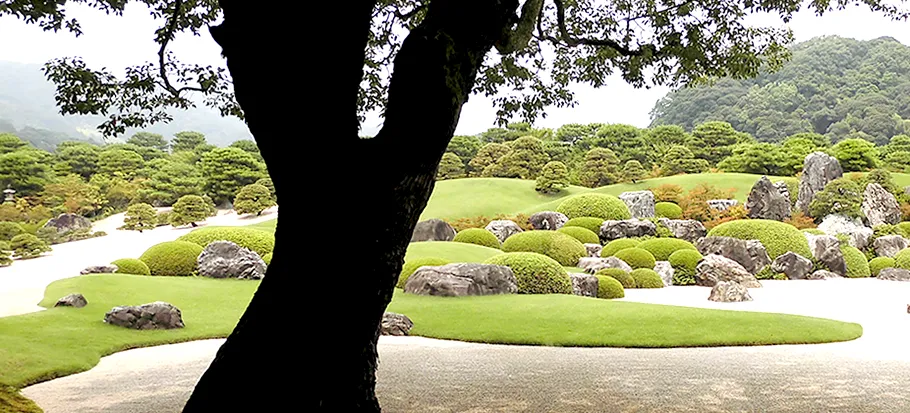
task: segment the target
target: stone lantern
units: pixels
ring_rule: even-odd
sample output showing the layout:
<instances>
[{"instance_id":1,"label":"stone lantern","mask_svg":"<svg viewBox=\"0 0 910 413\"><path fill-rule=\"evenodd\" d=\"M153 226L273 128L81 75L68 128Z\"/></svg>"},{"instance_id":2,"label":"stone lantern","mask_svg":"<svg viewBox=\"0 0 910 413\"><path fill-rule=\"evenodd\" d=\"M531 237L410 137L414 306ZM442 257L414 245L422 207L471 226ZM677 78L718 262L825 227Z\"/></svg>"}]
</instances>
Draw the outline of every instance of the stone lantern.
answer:
<instances>
[{"instance_id":1,"label":"stone lantern","mask_svg":"<svg viewBox=\"0 0 910 413\"><path fill-rule=\"evenodd\" d=\"M6 189L2 191L5 195L4 202L15 202L14 195L16 191L13 189L8 185Z\"/></svg>"}]
</instances>

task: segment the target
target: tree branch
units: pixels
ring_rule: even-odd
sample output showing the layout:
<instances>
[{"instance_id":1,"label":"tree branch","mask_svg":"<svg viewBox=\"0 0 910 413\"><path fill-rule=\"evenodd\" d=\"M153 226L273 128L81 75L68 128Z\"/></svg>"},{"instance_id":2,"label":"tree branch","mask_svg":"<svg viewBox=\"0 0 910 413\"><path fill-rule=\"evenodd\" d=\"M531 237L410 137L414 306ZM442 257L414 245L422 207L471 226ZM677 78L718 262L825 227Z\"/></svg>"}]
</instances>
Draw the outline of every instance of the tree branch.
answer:
<instances>
[{"instance_id":1,"label":"tree branch","mask_svg":"<svg viewBox=\"0 0 910 413\"><path fill-rule=\"evenodd\" d=\"M502 54L509 54L526 47L533 35L534 26L536 21L538 21L542 10L543 0L526 0L522 8L518 23L514 31L510 27L505 30L501 39L496 42L495 46L498 52Z\"/></svg>"},{"instance_id":2,"label":"tree branch","mask_svg":"<svg viewBox=\"0 0 910 413\"><path fill-rule=\"evenodd\" d=\"M185 86L177 89L170 84L165 65L165 59L166 49L169 42L174 36L177 29L178 20L180 15L180 10L183 5L183 0L176 0L174 4L174 11L169 26L164 34L162 42L158 52L159 62L159 74L162 79L164 88L175 97L179 97L182 92L187 91L196 91L205 93L206 91L200 87Z\"/></svg>"},{"instance_id":3,"label":"tree branch","mask_svg":"<svg viewBox=\"0 0 910 413\"><path fill-rule=\"evenodd\" d=\"M632 17L629 17L622 20L632 21L655 15L666 13L670 11L673 11L692 4L695 0L688 0L681 3L677 4L673 6L669 6L661 10L656 11L653 13L643 14Z\"/></svg>"},{"instance_id":4,"label":"tree branch","mask_svg":"<svg viewBox=\"0 0 910 413\"><path fill-rule=\"evenodd\" d=\"M644 54L643 49L631 49L611 39L574 38L568 32L565 21L565 8L563 0L552 0L557 9L557 20L560 36L559 40L550 36L545 36L548 40L556 42L563 41L567 46L574 47L579 45L602 46L609 47L615 50L625 56L640 56Z\"/></svg>"},{"instance_id":5,"label":"tree branch","mask_svg":"<svg viewBox=\"0 0 910 413\"><path fill-rule=\"evenodd\" d=\"M405 20L409 19L414 16L421 11L427 8L428 3L424 3L417 6L409 12L402 14L397 8L394 14L400 19Z\"/></svg>"}]
</instances>

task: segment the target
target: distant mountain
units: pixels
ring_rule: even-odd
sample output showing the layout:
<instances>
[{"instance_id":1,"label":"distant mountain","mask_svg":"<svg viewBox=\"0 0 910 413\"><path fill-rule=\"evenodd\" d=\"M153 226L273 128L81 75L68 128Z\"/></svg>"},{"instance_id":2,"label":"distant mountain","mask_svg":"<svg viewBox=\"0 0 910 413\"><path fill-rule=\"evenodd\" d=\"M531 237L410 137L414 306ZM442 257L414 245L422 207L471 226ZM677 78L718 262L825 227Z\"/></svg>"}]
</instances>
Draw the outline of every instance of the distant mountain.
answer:
<instances>
[{"instance_id":1,"label":"distant mountain","mask_svg":"<svg viewBox=\"0 0 910 413\"><path fill-rule=\"evenodd\" d=\"M65 140L92 140L99 143L104 141L95 127L105 119L100 116L64 116L60 114L54 99L55 86L44 77L41 64L25 64L0 61L0 132L11 132L39 147L50 150L59 142ZM159 124L143 130L161 134L168 138L181 131L190 130L204 133L209 143L220 146L226 146L235 141L245 139L252 139L246 125L241 121L232 117L222 117L217 111L200 106L196 109L172 112L174 120L167 124ZM124 140L137 131L129 129L126 134L115 139Z\"/></svg>"}]
</instances>

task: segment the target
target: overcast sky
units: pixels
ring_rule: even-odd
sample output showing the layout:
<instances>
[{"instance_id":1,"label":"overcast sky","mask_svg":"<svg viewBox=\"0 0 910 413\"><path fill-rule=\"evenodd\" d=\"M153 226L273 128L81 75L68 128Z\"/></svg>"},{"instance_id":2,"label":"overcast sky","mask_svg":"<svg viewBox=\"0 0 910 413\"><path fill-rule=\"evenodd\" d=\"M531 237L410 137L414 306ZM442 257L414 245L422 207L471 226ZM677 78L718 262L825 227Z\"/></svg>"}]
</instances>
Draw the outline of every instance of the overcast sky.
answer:
<instances>
[{"instance_id":1,"label":"overcast sky","mask_svg":"<svg viewBox=\"0 0 910 413\"><path fill-rule=\"evenodd\" d=\"M107 16L100 12L77 5L68 6L69 14L82 22L85 34L77 38L69 33L44 33L36 25L27 25L17 19L7 16L0 19L0 60L42 64L55 57L80 56L92 67L106 67L114 70L141 63L155 58L157 48L153 41L154 31L159 25L141 4L130 3L122 18ZM667 88L634 89L617 77L608 81L606 86L598 89L577 85L573 87L579 104L572 108L549 108L547 118L536 121L536 127L556 127L568 123L626 123L645 128L650 123L649 113L655 102L667 92ZM799 12L789 25L793 30L798 42L822 35L837 35L865 40L885 36L891 36L910 46L910 22L894 22L861 8L850 8L818 17L809 12ZM171 48L181 60L195 63L224 65L219 48L205 30L201 36L183 35L178 37ZM476 134L494 125L495 111L489 99L473 95L463 110L456 134ZM371 114L363 125L363 134L374 135L381 125L381 118ZM762 24L784 25L778 19L755 15L752 20ZM289 53L297 53L294 47L289 47Z\"/></svg>"}]
</instances>

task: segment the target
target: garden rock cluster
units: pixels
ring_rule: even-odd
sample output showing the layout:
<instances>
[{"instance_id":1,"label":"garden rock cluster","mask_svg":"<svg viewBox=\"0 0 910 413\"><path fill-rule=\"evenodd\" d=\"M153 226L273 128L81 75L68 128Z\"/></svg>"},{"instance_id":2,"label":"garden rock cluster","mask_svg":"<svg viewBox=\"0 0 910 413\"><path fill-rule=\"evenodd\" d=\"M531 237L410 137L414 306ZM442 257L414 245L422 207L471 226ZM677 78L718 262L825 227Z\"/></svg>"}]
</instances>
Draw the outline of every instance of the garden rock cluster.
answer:
<instances>
[{"instance_id":1,"label":"garden rock cluster","mask_svg":"<svg viewBox=\"0 0 910 413\"><path fill-rule=\"evenodd\" d=\"M900 251L906 248L910 247L910 240L898 235L890 235L886 236L882 236L875 239L873 245L876 255L880 257L893 257Z\"/></svg>"},{"instance_id":2,"label":"garden rock cluster","mask_svg":"<svg viewBox=\"0 0 910 413\"><path fill-rule=\"evenodd\" d=\"M813 270L814 266L812 262L808 259L792 252L788 252L777 257L771 264L771 268L774 272L783 273L790 279L805 279Z\"/></svg>"},{"instance_id":3,"label":"garden rock cluster","mask_svg":"<svg viewBox=\"0 0 910 413\"><path fill-rule=\"evenodd\" d=\"M456 232L454 228L443 220L437 219L431 219L419 222L418 222L413 232L412 237L410 242L435 241L451 241L454 239Z\"/></svg>"},{"instance_id":4,"label":"garden rock cluster","mask_svg":"<svg viewBox=\"0 0 910 413\"><path fill-rule=\"evenodd\" d=\"M582 245L584 245L586 249L588 258L589 257L600 257L601 252L603 248L602 244L586 243Z\"/></svg>"},{"instance_id":5,"label":"garden rock cluster","mask_svg":"<svg viewBox=\"0 0 910 413\"><path fill-rule=\"evenodd\" d=\"M409 335L409 332L414 325L411 319L405 315L391 312L384 312L380 327L380 335L405 336Z\"/></svg>"},{"instance_id":6,"label":"garden rock cluster","mask_svg":"<svg viewBox=\"0 0 910 413\"><path fill-rule=\"evenodd\" d=\"M816 235L805 233L809 247L814 258L826 266L828 270L840 276L845 276L847 271L846 264L843 254L840 248L840 242L836 237L829 235Z\"/></svg>"},{"instance_id":7,"label":"garden rock cluster","mask_svg":"<svg viewBox=\"0 0 910 413\"><path fill-rule=\"evenodd\" d=\"M651 218L655 216L655 201L654 194L648 190L641 191L625 192L620 194L619 197L627 206L633 218Z\"/></svg>"},{"instance_id":8,"label":"garden rock cluster","mask_svg":"<svg viewBox=\"0 0 910 413\"><path fill-rule=\"evenodd\" d=\"M74 293L65 296L61 298L55 303L54 307L71 307L80 308L85 307L88 303L86 299L83 295L78 293Z\"/></svg>"},{"instance_id":9,"label":"garden rock cluster","mask_svg":"<svg viewBox=\"0 0 910 413\"><path fill-rule=\"evenodd\" d=\"M771 260L764 246L758 240L743 240L731 237L717 236L710 236L702 239L697 242L696 246L700 253L704 255L716 254L725 257L734 261L751 274L755 274L766 266L771 264Z\"/></svg>"},{"instance_id":10,"label":"garden rock cluster","mask_svg":"<svg viewBox=\"0 0 910 413\"><path fill-rule=\"evenodd\" d=\"M488 264L466 263L458 263L439 266L427 266L421 267L409 277L404 287L404 291L408 293L423 295L445 296L449 297L504 294L513 294L518 292L517 280L512 270L506 266Z\"/></svg>"},{"instance_id":11,"label":"garden rock cluster","mask_svg":"<svg viewBox=\"0 0 910 413\"><path fill-rule=\"evenodd\" d=\"M506 239L515 234L523 232L522 228L514 222L510 220L494 220L487 224L485 228L496 236L500 242L505 242Z\"/></svg>"},{"instance_id":12,"label":"garden rock cluster","mask_svg":"<svg viewBox=\"0 0 910 413\"><path fill-rule=\"evenodd\" d=\"M55 228L59 234L80 230L89 230L92 228L92 224L89 219L77 214L68 213L64 213L48 220L44 226L44 228Z\"/></svg>"},{"instance_id":13,"label":"garden rock cluster","mask_svg":"<svg viewBox=\"0 0 910 413\"><path fill-rule=\"evenodd\" d=\"M808 275L806 279L811 280L823 280L833 278L842 278L844 277L833 272L825 270L816 270L816 271Z\"/></svg>"},{"instance_id":14,"label":"garden rock cluster","mask_svg":"<svg viewBox=\"0 0 910 413\"><path fill-rule=\"evenodd\" d=\"M185 326L182 318L181 310L169 303L159 301L138 306L125 306L115 307L104 315L104 322L109 324L132 329L146 330L182 328Z\"/></svg>"},{"instance_id":15,"label":"garden rock cluster","mask_svg":"<svg viewBox=\"0 0 910 413\"><path fill-rule=\"evenodd\" d=\"M737 262L723 256L715 254L704 255L704 258L699 262L696 268L696 285L712 287L720 281L731 281L741 284L747 288L759 288L762 286L755 277L747 271Z\"/></svg>"},{"instance_id":16,"label":"garden rock cluster","mask_svg":"<svg viewBox=\"0 0 910 413\"><path fill-rule=\"evenodd\" d=\"M910 281L910 271L905 269L897 268L884 268L878 274L877 278L881 280L902 281Z\"/></svg>"},{"instance_id":17,"label":"garden rock cluster","mask_svg":"<svg viewBox=\"0 0 910 413\"><path fill-rule=\"evenodd\" d=\"M829 155L822 152L814 152L805 157L803 170L800 180L796 208L797 209L808 215L809 205L814 198L815 194L823 190L828 183L843 176L843 170L837 159Z\"/></svg>"},{"instance_id":18,"label":"garden rock cluster","mask_svg":"<svg viewBox=\"0 0 910 413\"><path fill-rule=\"evenodd\" d=\"M119 266L112 264L108 264L104 265L100 265L90 266L80 271L80 275L93 274L109 274L117 272Z\"/></svg>"},{"instance_id":19,"label":"garden rock cluster","mask_svg":"<svg viewBox=\"0 0 910 413\"><path fill-rule=\"evenodd\" d=\"M671 264L667 261L657 261L655 265L654 270L661 278L665 286L671 286L672 284L673 276L675 271Z\"/></svg>"},{"instance_id":20,"label":"garden rock cluster","mask_svg":"<svg viewBox=\"0 0 910 413\"><path fill-rule=\"evenodd\" d=\"M666 218L659 218L659 223L667 228L673 233L675 238L682 239L695 244L699 240L707 235L707 230L700 221L688 219L681 219L673 220Z\"/></svg>"},{"instance_id":21,"label":"garden rock cluster","mask_svg":"<svg viewBox=\"0 0 910 413\"><path fill-rule=\"evenodd\" d=\"M529 218L529 223L534 230L556 230L563 227L564 224L568 221L568 217L564 214L552 211L544 211L533 214Z\"/></svg>"},{"instance_id":22,"label":"garden rock cluster","mask_svg":"<svg viewBox=\"0 0 910 413\"><path fill-rule=\"evenodd\" d=\"M753 219L764 219L782 221L791 215L790 199L782 194L780 188L774 185L767 176L762 176L754 185L749 194L746 204L746 208L749 212L749 217ZM785 183L782 187L786 189Z\"/></svg>"},{"instance_id":23,"label":"garden rock cluster","mask_svg":"<svg viewBox=\"0 0 910 413\"><path fill-rule=\"evenodd\" d=\"M901 220L901 213L900 206L894 195L889 192L877 183L869 183L866 187L863 196L863 200L861 205L861 209L867 220L869 225L873 227L884 224L898 224Z\"/></svg>"},{"instance_id":24,"label":"garden rock cluster","mask_svg":"<svg viewBox=\"0 0 910 413\"><path fill-rule=\"evenodd\" d=\"M600 227L599 236L602 241L608 241L623 238L628 238L648 236L654 236L656 233L657 225L650 221L637 219L631 219L627 220L605 220Z\"/></svg>"},{"instance_id":25,"label":"garden rock cluster","mask_svg":"<svg viewBox=\"0 0 910 413\"><path fill-rule=\"evenodd\" d=\"M259 280L264 277L267 266L260 256L255 252L229 241L214 241L207 245L197 259L197 266L199 275L214 278L229 278Z\"/></svg>"},{"instance_id":26,"label":"garden rock cluster","mask_svg":"<svg viewBox=\"0 0 910 413\"><path fill-rule=\"evenodd\" d=\"M873 229L865 226L860 219L854 219L841 215L832 214L825 217L817 228L828 235L835 236L839 234L844 234L848 236L850 245L861 250L867 246L874 233Z\"/></svg>"}]
</instances>

